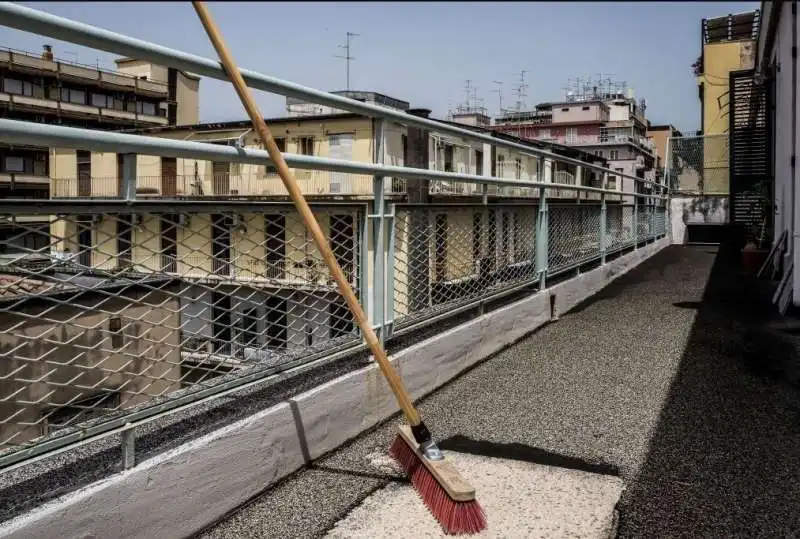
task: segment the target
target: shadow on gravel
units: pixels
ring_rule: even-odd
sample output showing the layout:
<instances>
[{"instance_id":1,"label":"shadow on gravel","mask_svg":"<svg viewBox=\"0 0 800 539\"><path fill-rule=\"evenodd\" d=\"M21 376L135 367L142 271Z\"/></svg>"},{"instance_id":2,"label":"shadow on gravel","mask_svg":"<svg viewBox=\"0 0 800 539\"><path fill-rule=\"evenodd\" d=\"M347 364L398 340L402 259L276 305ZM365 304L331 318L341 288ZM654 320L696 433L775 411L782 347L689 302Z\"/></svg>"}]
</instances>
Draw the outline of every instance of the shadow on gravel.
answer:
<instances>
[{"instance_id":1,"label":"shadow on gravel","mask_svg":"<svg viewBox=\"0 0 800 539\"><path fill-rule=\"evenodd\" d=\"M620 476L618 468L612 465L591 463L580 459L566 456L523 444L515 443L496 443L473 439L460 435L440 441L439 445L441 449L462 453L494 458L522 461L542 465L552 466L605 475Z\"/></svg>"},{"instance_id":2,"label":"shadow on gravel","mask_svg":"<svg viewBox=\"0 0 800 539\"><path fill-rule=\"evenodd\" d=\"M798 339L778 347L767 326L776 324L769 305L770 294L759 284L737 273L737 253L734 247L722 246L716 258L702 302L697 307L697 314L684 355L652 438L649 451L639 477L627 488L619 505L621 515L618 537L795 537L800 535L800 513L797 509L800 498L800 390L787 382L785 363L797 364Z\"/></svg>"}]
</instances>

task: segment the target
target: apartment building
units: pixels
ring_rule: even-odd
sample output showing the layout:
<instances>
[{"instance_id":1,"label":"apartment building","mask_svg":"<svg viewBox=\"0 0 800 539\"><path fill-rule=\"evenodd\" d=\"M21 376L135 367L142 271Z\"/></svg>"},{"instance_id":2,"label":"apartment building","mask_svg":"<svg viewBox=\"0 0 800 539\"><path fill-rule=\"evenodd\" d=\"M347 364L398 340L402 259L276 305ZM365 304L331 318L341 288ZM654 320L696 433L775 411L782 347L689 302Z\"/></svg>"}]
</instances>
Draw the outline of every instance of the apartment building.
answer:
<instances>
[{"instance_id":1,"label":"apartment building","mask_svg":"<svg viewBox=\"0 0 800 539\"><path fill-rule=\"evenodd\" d=\"M23 274L0 274L0 364L0 389L4 395L16 395L13 400L0 402L0 448L20 444L107 412L132 407L181 387L181 359L178 346L179 306L175 296L177 283L168 279L152 278L138 282L39 271L34 278Z\"/></svg>"},{"instance_id":2,"label":"apartment building","mask_svg":"<svg viewBox=\"0 0 800 539\"><path fill-rule=\"evenodd\" d=\"M753 68L755 57L755 45L760 25L760 10L705 19L701 23L701 53L692 67L697 79L699 98L701 103L702 135L708 135L728 133L730 120L729 110L730 73Z\"/></svg>"},{"instance_id":3,"label":"apartment building","mask_svg":"<svg viewBox=\"0 0 800 539\"><path fill-rule=\"evenodd\" d=\"M670 124L660 125L653 125L648 121L646 134L648 138L652 140L656 157L656 176L660 184L663 176L666 163L668 147L668 139L676 137L683 137L682 133Z\"/></svg>"},{"instance_id":4,"label":"apartment building","mask_svg":"<svg viewBox=\"0 0 800 539\"><path fill-rule=\"evenodd\" d=\"M533 110L507 110L496 118L493 130L529 140L550 141L569 146L573 146L607 159L610 168L621 173L655 182L656 156L653 142L647 136L646 103L643 99L637 103L633 96L633 92L622 83L602 80L578 85L568 91L564 101L537 104ZM609 187L614 189L619 181L623 190L634 191L633 181L610 176ZM647 192L648 188L640 184L635 187L641 192Z\"/></svg>"},{"instance_id":5,"label":"apartment building","mask_svg":"<svg viewBox=\"0 0 800 539\"><path fill-rule=\"evenodd\" d=\"M157 126L197 123L199 118L198 101L199 77L132 59L117 60L117 70L112 71L55 58L51 45L44 45L41 55L10 49L0 49L0 117L39 123L53 123L76 127L113 130ZM0 198L48 198L50 191L51 158L48 148L12 146L0 143ZM22 233L10 226L0 227L1 244L6 252L24 249L41 249L47 235L39 232L31 221L25 225L30 233ZM80 154L81 178L76 187L83 190L90 184L86 171L88 156Z\"/></svg>"},{"instance_id":6,"label":"apartment building","mask_svg":"<svg viewBox=\"0 0 800 539\"><path fill-rule=\"evenodd\" d=\"M136 196L140 199L180 199L257 200L274 204L274 210L158 215L112 216L60 219L53 227L56 255L82 267L137 274L164 273L180 277L188 286L182 291L184 348L199 361L203 352L265 362L280 361L297 350L353 334L354 325L298 214L288 202L287 192L273 167L138 155L136 159ZM396 317L443 301L447 288L480 276L485 283L507 280L510 268L533 263L533 212L504 207L511 202L539 197L538 188L492 188L435 180L406 182L403 178L386 178L384 194L388 204L398 204L400 215L395 222L396 254L393 262ZM365 218L373 198L373 176L298 169L294 173L355 289L369 295L373 277L373 236ZM451 136L388 122L384 127L384 164L539 181L538 160L488 144L472 143ZM376 163L375 119L325 108L312 108L295 100L287 100L287 117L266 119L282 152ZM79 189L81 152L54 148L52 156L52 197L121 198L122 155L94 152L84 157L91 180L87 189ZM161 127L138 130L139 134L252 148L262 148L248 121ZM427 116L431 111L409 108L407 102L372 92L356 92L355 97L398 108L410 114ZM532 148L548 147L564 155L601 163L601 158L577 149L528 140ZM549 181L576 174L557 164L542 176ZM458 201L462 208L434 209L437 204ZM429 204L431 208L405 209L407 202ZM561 193L566 201L577 199L574 191ZM485 196L496 209L481 205ZM528 230L528 238L514 231ZM495 132L495 136L518 140ZM554 188L548 196L560 195Z\"/></svg>"}]
</instances>

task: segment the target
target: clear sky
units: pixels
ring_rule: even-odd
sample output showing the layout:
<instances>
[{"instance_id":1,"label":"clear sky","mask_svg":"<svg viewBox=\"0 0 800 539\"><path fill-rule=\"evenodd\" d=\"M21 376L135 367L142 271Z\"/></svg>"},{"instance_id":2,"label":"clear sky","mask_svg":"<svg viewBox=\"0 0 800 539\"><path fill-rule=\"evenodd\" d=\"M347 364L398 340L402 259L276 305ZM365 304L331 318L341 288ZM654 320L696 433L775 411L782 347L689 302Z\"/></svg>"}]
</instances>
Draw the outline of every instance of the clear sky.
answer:
<instances>
[{"instance_id":1,"label":"clear sky","mask_svg":"<svg viewBox=\"0 0 800 539\"><path fill-rule=\"evenodd\" d=\"M701 52L700 19L758 9L759 2L571 2L543 3L460 2L442 3L390 2L383 3L213 2L209 5L239 66L323 90L345 89L345 61L336 58L348 30L360 35L352 41L351 89L378 91L433 110L436 117L442 117L464 98L464 81L469 78L491 113L499 109L495 81L503 81L504 104L512 102L512 88L521 70L527 71L527 105L562 99L568 79L603 74L629 83L638 98L647 99L647 116L654 124L671 123L687 133L699 128L699 103L697 89L690 67ZM206 57L216 56L189 2L91 2L27 2L30 7ZM114 56L0 26L0 46L39 52L43 43L52 43L57 57L112 68ZM230 84L203 78L201 84L200 121L238 120L247 117ZM257 91L257 98L265 116L284 115L285 98Z\"/></svg>"}]
</instances>

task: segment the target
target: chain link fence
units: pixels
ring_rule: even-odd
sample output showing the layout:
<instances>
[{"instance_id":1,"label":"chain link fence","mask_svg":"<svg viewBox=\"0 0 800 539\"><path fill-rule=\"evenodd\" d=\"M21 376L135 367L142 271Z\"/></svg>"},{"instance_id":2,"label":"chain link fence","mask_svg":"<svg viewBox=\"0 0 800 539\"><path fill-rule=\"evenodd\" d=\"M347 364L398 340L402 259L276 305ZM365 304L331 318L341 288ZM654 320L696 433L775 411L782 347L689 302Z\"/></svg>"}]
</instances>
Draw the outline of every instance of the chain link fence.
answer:
<instances>
[{"instance_id":1,"label":"chain link fence","mask_svg":"<svg viewBox=\"0 0 800 539\"><path fill-rule=\"evenodd\" d=\"M730 191L729 182L729 138L727 134L680 137L670 138L666 174L672 193L679 195L728 195Z\"/></svg>"},{"instance_id":2,"label":"chain link fence","mask_svg":"<svg viewBox=\"0 0 800 539\"><path fill-rule=\"evenodd\" d=\"M282 370L310 356L359 342L355 323L297 212L289 206L272 207L261 212L177 213L94 213L0 221L0 352L0 451L82 426L94 418L112 415L214 385L254 368ZM314 207L338 260L357 292L360 288L363 270L359 260L364 214L360 207Z\"/></svg>"},{"instance_id":3,"label":"chain link fence","mask_svg":"<svg viewBox=\"0 0 800 539\"><path fill-rule=\"evenodd\" d=\"M651 207L608 203L605 212L605 233L601 234L603 218L602 204L596 203L552 203L547 205L545 227L540 226L540 203L533 201L527 204L505 205L461 205L454 207L397 206L394 231L395 244L391 290L395 328L402 328L437 316L462 306L478 303L506 290L539 283L542 275L553 276L631 247L636 243L650 240L666 234L666 211L662 203ZM541 241L546 247L544 263L538 262L537 249Z\"/></svg>"},{"instance_id":4,"label":"chain link fence","mask_svg":"<svg viewBox=\"0 0 800 539\"><path fill-rule=\"evenodd\" d=\"M360 346L360 333L295 208L285 204L251 204L243 211L221 202L212 213L184 210L178 202L170 212L81 210L73 214L0 216L0 455L182 399L258 372L269 374ZM664 208L608 202L604 211L600 202L566 203L555 200L542 207L538 200L491 204L470 203L457 205L397 204L385 249L388 264L383 275L376 274L374 237L367 233L367 205L315 205L313 209L343 270L368 309L364 294L375 296L375 282L382 282L394 328L402 328L529 285L603 257L665 233Z\"/></svg>"}]
</instances>

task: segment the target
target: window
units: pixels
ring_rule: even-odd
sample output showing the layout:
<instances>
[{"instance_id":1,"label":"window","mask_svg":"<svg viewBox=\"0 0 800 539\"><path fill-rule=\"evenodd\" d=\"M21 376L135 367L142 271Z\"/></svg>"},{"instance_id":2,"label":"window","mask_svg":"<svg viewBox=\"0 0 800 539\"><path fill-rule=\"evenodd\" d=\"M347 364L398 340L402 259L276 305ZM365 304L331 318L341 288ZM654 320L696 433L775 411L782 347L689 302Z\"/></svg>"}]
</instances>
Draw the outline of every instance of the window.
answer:
<instances>
[{"instance_id":1,"label":"window","mask_svg":"<svg viewBox=\"0 0 800 539\"><path fill-rule=\"evenodd\" d=\"M582 108L583 111L588 111L590 110L590 106L585 106L583 107Z\"/></svg>"},{"instance_id":2,"label":"window","mask_svg":"<svg viewBox=\"0 0 800 539\"><path fill-rule=\"evenodd\" d=\"M408 145L408 138L406 134L401 134L402 153L403 165L407 167L409 162Z\"/></svg>"},{"instance_id":3,"label":"window","mask_svg":"<svg viewBox=\"0 0 800 539\"><path fill-rule=\"evenodd\" d=\"M603 151L601 150L596 150L595 149L594 154L599 157L603 157Z\"/></svg>"},{"instance_id":4,"label":"window","mask_svg":"<svg viewBox=\"0 0 800 539\"><path fill-rule=\"evenodd\" d=\"M615 175L609 175L607 181L607 189L616 189L617 179Z\"/></svg>"},{"instance_id":5,"label":"window","mask_svg":"<svg viewBox=\"0 0 800 539\"><path fill-rule=\"evenodd\" d=\"M475 173L478 175L483 175L483 152L480 150L475 150L475 169L476 169Z\"/></svg>"},{"instance_id":6,"label":"window","mask_svg":"<svg viewBox=\"0 0 800 539\"><path fill-rule=\"evenodd\" d=\"M136 107L136 111L140 114L149 115L153 116L156 115L156 108L154 104L149 102L137 102Z\"/></svg>"},{"instance_id":7,"label":"window","mask_svg":"<svg viewBox=\"0 0 800 539\"><path fill-rule=\"evenodd\" d=\"M353 323L352 316L349 309L340 295L337 299L329 303L329 334L330 338L335 338L350 335L353 331Z\"/></svg>"},{"instance_id":8,"label":"window","mask_svg":"<svg viewBox=\"0 0 800 539\"><path fill-rule=\"evenodd\" d=\"M118 350L124 346L124 335L122 329L121 318L115 317L109 320L108 326L108 330L111 335L111 345L113 349Z\"/></svg>"},{"instance_id":9,"label":"window","mask_svg":"<svg viewBox=\"0 0 800 539\"><path fill-rule=\"evenodd\" d=\"M498 177L502 177L504 172L505 155L499 154L497 156L497 172L496 176Z\"/></svg>"},{"instance_id":10,"label":"window","mask_svg":"<svg viewBox=\"0 0 800 539\"><path fill-rule=\"evenodd\" d=\"M611 160L615 160L619 159L619 154L618 150L611 150L610 153L610 158Z\"/></svg>"},{"instance_id":11,"label":"window","mask_svg":"<svg viewBox=\"0 0 800 539\"><path fill-rule=\"evenodd\" d=\"M69 88L60 88L60 101L77 104L85 104L86 96L85 92L81 90L77 90Z\"/></svg>"},{"instance_id":12,"label":"window","mask_svg":"<svg viewBox=\"0 0 800 539\"><path fill-rule=\"evenodd\" d=\"M550 129L548 128L543 128L539 130L539 137L544 139L548 139L551 138Z\"/></svg>"},{"instance_id":13,"label":"window","mask_svg":"<svg viewBox=\"0 0 800 539\"><path fill-rule=\"evenodd\" d=\"M25 161L23 157L8 156L4 158L4 172L13 173L23 173L25 170Z\"/></svg>"},{"instance_id":14,"label":"window","mask_svg":"<svg viewBox=\"0 0 800 539\"><path fill-rule=\"evenodd\" d=\"M301 155L306 155L310 156L313 155L314 145L314 141L313 137L299 137L298 142L299 150Z\"/></svg>"},{"instance_id":15,"label":"window","mask_svg":"<svg viewBox=\"0 0 800 539\"><path fill-rule=\"evenodd\" d=\"M570 127L566 128L566 144L575 143L578 141L578 137L577 128L575 127Z\"/></svg>"},{"instance_id":16,"label":"window","mask_svg":"<svg viewBox=\"0 0 800 539\"><path fill-rule=\"evenodd\" d=\"M4 78L4 90L6 93L26 96L33 96L33 91L34 85L28 81L24 81L8 78Z\"/></svg>"},{"instance_id":17,"label":"window","mask_svg":"<svg viewBox=\"0 0 800 539\"><path fill-rule=\"evenodd\" d=\"M107 105L107 96L103 94L91 93L91 105L93 106L105 108Z\"/></svg>"},{"instance_id":18,"label":"window","mask_svg":"<svg viewBox=\"0 0 800 539\"><path fill-rule=\"evenodd\" d=\"M517 180L521 179L522 167L522 161L520 158L516 158L515 161L515 177Z\"/></svg>"},{"instance_id":19,"label":"window","mask_svg":"<svg viewBox=\"0 0 800 539\"><path fill-rule=\"evenodd\" d=\"M562 108L561 111L564 112L569 112L569 108Z\"/></svg>"},{"instance_id":20,"label":"window","mask_svg":"<svg viewBox=\"0 0 800 539\"><path fill-rule=\"evenodd\" d=\"M454 154L454 147L448 144L444 146L444 172L453 172L454 170L453 166Z\"/></svg>"}]
</instances>

